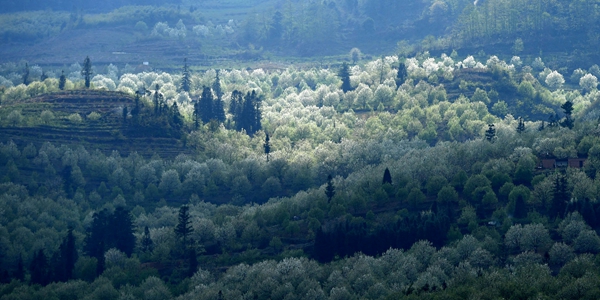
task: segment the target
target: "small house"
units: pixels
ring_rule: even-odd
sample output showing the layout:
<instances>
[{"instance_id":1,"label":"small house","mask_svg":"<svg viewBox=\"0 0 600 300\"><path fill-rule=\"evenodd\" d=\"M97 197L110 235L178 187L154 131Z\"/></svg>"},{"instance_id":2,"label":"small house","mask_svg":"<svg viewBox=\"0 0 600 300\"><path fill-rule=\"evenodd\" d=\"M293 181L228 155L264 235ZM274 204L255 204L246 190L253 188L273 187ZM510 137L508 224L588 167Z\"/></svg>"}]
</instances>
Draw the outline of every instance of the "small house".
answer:
<instances>
[{"instance_id":1,"label":"small house","mask_svg":"<svg viewBox=\"0 0 600 300\"><path fill-rule=\"evenodd\" d=\"M566 168L583 168L584 164L585 164L586 158L570 158L566 159L546 158L541 158L537 169L543 169Z\"/></svg>"}]
</instances>

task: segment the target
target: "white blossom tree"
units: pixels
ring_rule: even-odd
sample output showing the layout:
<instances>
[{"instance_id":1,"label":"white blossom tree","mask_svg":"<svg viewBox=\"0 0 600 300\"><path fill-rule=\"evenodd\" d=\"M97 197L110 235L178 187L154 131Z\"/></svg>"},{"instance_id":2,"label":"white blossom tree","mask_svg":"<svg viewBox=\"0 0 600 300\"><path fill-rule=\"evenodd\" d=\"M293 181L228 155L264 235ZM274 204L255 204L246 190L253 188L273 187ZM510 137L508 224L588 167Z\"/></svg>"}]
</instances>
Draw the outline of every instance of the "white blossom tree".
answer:
<instances>
[{"instance_id":1,"label":"white blossom tree","mask_svg":"<svg viewBox=\"0 0 600 300\"><path fill-rule=\"evenodd\" d=\"M545 82L550 88L555 89L561 88L565 81L563 77L560 73L556 71L552 71L552 72L548 74L545 78Z\"/></svg>"}]
</instances>

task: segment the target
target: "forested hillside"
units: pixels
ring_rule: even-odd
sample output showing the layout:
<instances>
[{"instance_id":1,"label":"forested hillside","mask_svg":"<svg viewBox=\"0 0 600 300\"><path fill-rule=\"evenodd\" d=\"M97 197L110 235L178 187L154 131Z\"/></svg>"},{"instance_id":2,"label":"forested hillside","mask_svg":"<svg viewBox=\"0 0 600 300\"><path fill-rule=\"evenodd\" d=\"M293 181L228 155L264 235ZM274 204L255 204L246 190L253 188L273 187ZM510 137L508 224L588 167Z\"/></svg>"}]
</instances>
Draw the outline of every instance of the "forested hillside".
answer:
<instances>
[{"instance_id":1,"label":"forested hillside","mask_svg":"<svg viewBox=\"0 0 600 300\"><path fill-rule=\"evenodd\" d=\"M151 61L155 67L172 68L174 63L188 57L204 69L224 66L231 68L250 61L291 61L298 60L338 61L353 48L359 48L365 56L376 57L384 53L388 55L398 52L411 56L424 51L449 53L453 50L473 54L486 52L498 55L520 55L528 58L543 55L556 67L565 67L570 70L580 67L589 68L598 57L595 50L599 44L598 27L598 5L592 0L570 1L534 0L490 0L480 1L458 0L398 1L387 0L283 1L231 1L175 1L171 2L135 1L74 2L71 8L54 1L33 4L29 1L11 1L6 6L19 11L12 14L3 14L0 20L0 39L7 45L0 50L2 62L15 62L23 59L43 65L58 65L70 63L80 56L90 55L103 64L116 63L139 64L143 61Z\"/></svg>"},{"instance_id":2,"label":"forested hillside","mask_svg":"<svg viewBox=\"0 0 600 300\"><path fill-rule=\"evenodd\" d=\"M541 58L503 60L491 55L482 60L453 53L434 56L426 52L414 57L390 56L327 68L244 69L196 71L184 60L179 71L172 73L97 67L92 75L76 64L66 71L29 66L24 74L1 77L0 127L7 140L0 144L0 299L303 299L502 298L597 299L600 295L599 181L600 145L597 79L599 66L577 69L570 74L548 68ZM162 155L132 151L134 146L116 151L94 145L94 139L62 141L55 132L101 131L109 127L110 137L103 143L135 141L150 146L155 135L176 140L172 147L183 147L185 152L166 151ZM39 139L30 141L20 133L39 130Z\"/></svg>"}]
</instances>

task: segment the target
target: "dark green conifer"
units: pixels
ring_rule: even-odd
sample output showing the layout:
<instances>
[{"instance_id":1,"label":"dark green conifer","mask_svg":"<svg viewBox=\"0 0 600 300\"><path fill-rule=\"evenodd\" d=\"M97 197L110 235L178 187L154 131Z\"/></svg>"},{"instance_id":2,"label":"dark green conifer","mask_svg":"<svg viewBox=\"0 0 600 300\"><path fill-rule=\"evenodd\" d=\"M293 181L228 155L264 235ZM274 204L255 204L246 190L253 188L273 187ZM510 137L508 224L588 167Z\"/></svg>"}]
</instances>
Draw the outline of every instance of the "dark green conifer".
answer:
<instances>
[{"instance_id":1,"label":"dark green conifer","mask_svg":"<svg viewBox=\"0 0 600 300\"><path fill-rule=\"evenodd\" d=\"M338 74L342 81L342 85L341 88L344 93L345 93L352 90L352 88L350 80L350 73L348 64L344 62Z\"/></svg>"},{"instance_id":2,"label":"dark green conifer","mask_svg":"<svg viewBox=\"0 0 600 300\"><path fill-rule=\"evenodd\" d=\"M86 88L90 88L91 80L93 72L92 69L92 64L90 59L89 56L86 56L83 65L81 72L81 74L84 78L85 82L85 86Z\"/></svg>"},{"instance_id":3,"label":"dark green conifer","mask_svg":"<svg viewBox=\"0 0 600 300\"><path fill-rule=\"evenodd\" d=\"M330 175L328 175L326 188L325 189L325 193L328 199L328 202L331 202L331 200L335 195L335 187L333 183L332 176Z\"/></svg>"},{"instance_id":4,"label":"dark green conifer","mask_svg":"<svg viewBox=\"0 0 600 300\"><path fill-rule=\"evenodd\" d=\"M493 124L488 124L488 128L485 132L486 139L490 142L494 142L493 141L496 135L495 132L495 125Z\"/></svg>"},{"instance_id":5,"label":"dark green conifer","mask_svg":"<svg viewBox=\"0 0 600 300\"><path fill-rule=\"evenodd\" d=\"M404 63L400 62L399 65L396 78L396 85L399 87L401 85L405 82L408 75L406 66Z\"/></svg>"},{"instance_id":6,"label":"dark green conifer","mask_svg":"<svg viewBox=\"0 0 600 300\"><path fill-rule=\"evenodd\" d=\"M268 132L265 137L264 149L266 156L267 162L269 162L270 146L270 138L268 134Z\"/></svg>"},{"instance_id":7,"label":"dark green conifer","mask_svg":"<svg viewBox=\"0 0 600 300\"><path fill-rule=\"evenodd\" d=\"M131 256L135 247L136 241L134 234L134 225L130 211L119 205L115 210L110 221L108 229L111 233L108 241L110 245L125 253L127 256Z\"/></svg>"},{"instance_id":8,"label":"dark green conifer","mask_svg":"<svg viewBox=\"0 0 600 300\"><path fill-rule=\"evenodd\" d=\"M191 76L187 63L187 58L184 58L184 64L181 82L180 89L183 91L188 92L190 91L191 83Z\"/></svg>"},{"instance_id":9,"label":"dark green conifer","mask_svg":"<svg viewBox=\"0 0 600 300\"><path fill-rule=\"evenodd\" d=\"M391 174L389 170L390 169L386 167L383 177L382 184L386 184L386 183L391 185L392 183L392 179Z\"/></svg>"},{"instance_id":10,"label":"dark green conifer","mask_svg":"<svg viewBox=\"0 0 600 300\"><path fill-rule=\"evenodd\" d=\"M59 82L59 88L60 90L64 90L66 83L66 77L64 73L64 70L63 70L60 77Z\"/></svg>"},{"instance_id":11,"label":"dark green conifer","mask_svg":"<svg viewBox=\"0 0 600 300\"><path fill-rule=\"evenodd\" d=\"M524 121L522 117L519 117L518 121L517 132L520 134L524 132L525 130L525 125Z\"/></svg>"},{"instance_id":12,"label":"dark green conifer","mask_svg":"<svg viewBox=\"0 0 600 300\"><path fill-rule=\"evenodd\" d=\"M573 106L573 102L572 102L568 100L560 107L562 108L565 115L565 118L561 123L562 126L567 128L572 129L572 128L574 124L572 117Z\"/></svg>"},{"instance_id":13,"label":"dark green conifer","mask_svg":"<svg viewBox=\"0 0 600 300\"><path fill-rule=\"evenodd\" d=\"M214 105L213 93L209 87L204 87L201 97L198 103L197 112L198 115L203 124L209 123L214 118L213 111L213 103Z\"/></svg>"},{"instance_id":14,"label":"dark green conifer","mask_svg":"<svg viewBox=\"0 0 600 300\"><path fill-rule=\"evenodd\" d=\"M563 217L570 197L567 188L567 184L566 179L564 175L557 174L554 185L553 197L549 213L550 217L553 218L557 217L561 218Z\"/></svg>"},{"instance_id":15,"label":"dark green conifer","mask_svg":"<svg viewBox=\"0 0 600 300\"><path fill-rule=\"evenodd\" d=\"M178 219L178 223L175 228L175 232L178 237L182 239L183 244L187 246L188 244L188 236L193 232L193 228L191 225L191 218L189 214L189 205L182 205L179 210Z\"/></svg>"},{"instance_id":16,"label":"dark green conifer","mask_svg":"<svg viewBox=\"0 0 600 300\"><path fill-rule=\"evenodd\" d=\"M23 84L28 85L30 82L29 75L30 77L30 69L28 65L26 62L24 72L22 76L22 82Z\"/></svg>"},{"instance_id":17,"label":"dark green conifer","mask_svg":"<svg viewBox=\"0 0 600 300\"><path fill-rule=\"evenodd\" d=\"M38 284L43 286L47 285L50 281L50 268L47 257L42 249L35 252L33 260L31 262L29 270L31 276L30 280L31 284Z\"/></svg>"},{"instance_id":18,"label":"dark green conifer","mask_svg":"<svg viewBox=\"0 0 600 300\"><path fill-rule=\"evenodd\" d=\"M176 102L172 105L171 110L171 126L176 130L180 130L183 126L183 117L180 112L177 104Z\"/></svg>"},{"instance_id":19,"label":"dark green conifer","mask_svg":"<svg viewBox=\"0 0 600 300\"><path fill-rule=\"evenodd\" d=\"M145 226L144 233L142 237L141 244L141 250L144 252L149 252L153 251L154 245L153 246L153 241L151 238L148 226Z\"/></svg>"}]
</instances>

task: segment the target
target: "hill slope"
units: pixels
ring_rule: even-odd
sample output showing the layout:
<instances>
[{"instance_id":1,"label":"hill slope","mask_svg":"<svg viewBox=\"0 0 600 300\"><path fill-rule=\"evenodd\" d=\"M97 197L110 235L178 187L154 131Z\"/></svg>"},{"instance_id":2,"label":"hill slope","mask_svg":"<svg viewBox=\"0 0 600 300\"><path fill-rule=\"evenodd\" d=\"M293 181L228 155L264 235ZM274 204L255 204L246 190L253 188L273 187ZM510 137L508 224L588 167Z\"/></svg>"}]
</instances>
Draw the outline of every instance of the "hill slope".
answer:
<instances>
[{"instance_id":1,"label":"hill slope","mask_svg":"<svg viewBox=\"0 0 600 300\"><path fill-rule=\"evenodd\" d=\"M48 94L37 97L12 105L3 105L0 109L0 114L3 120L7 120L0 131L0 140L12 140L18 144L27 144L32 143L37 146L45 142L72 145L81 145L99 149L108 153L114 150L124 153L135 151L143 155L149 156L156 153L162 157L174 157L186 150L178 139L166 137L157 137L152 135L132 134L123 120L122 113L124 106L132 106L134 101L130 95L118 92L91 90L76 90ZM17 122L9 116L13 111L19 111L23 119ZM55 118L41 118L43 111L51 111Z\"/></svg>"}]
</instances>

